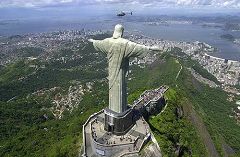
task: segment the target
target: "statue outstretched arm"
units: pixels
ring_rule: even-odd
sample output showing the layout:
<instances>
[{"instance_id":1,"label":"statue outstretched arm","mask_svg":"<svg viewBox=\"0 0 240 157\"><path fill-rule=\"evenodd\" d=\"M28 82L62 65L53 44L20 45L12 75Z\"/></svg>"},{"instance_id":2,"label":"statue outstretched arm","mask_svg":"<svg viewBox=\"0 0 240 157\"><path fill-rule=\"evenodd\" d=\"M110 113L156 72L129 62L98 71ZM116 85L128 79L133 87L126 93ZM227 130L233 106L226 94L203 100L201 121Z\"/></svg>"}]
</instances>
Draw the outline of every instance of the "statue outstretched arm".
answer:
<instances>
[{"instance_id":1,"label":"statue outstretched arm","mask_svg":"<svg viewBox=\"0 0 240 157\"><path fill-rule=\"evenodd\" d=\"M165 43L161 49L159 46L153 46L149 47L149 50L154 51L171 51L172 49L172 47L166 47Z\"/></svg>"},{"instance_id":2,"label":"statue outstretched arm","mask_svg":"<svg viewBox=\"0 0 240 157\"><path fill-rule=\"evenodd\" d=\"M100 51L104 53L106 53L106 47L105 49L106 45L107 44L103 41L105 40L100 40L88 39L89 42L93 43L94 48L98 51Z\"/></svg>"},{"instance_id":3,"label":"statue outstretched arm","mask_svg":"<svg viewBox=\"0 0 240 157\"><path fill-rule=\"evenodd\" d=\"M157 51L162 52L167 51L171 51L171 47L166 46L165 43L162 47L155 45L157 46L147 46L140 44L135 43L130 41L129 43L128 41L128 49L127 49L129 52L127 56L132 57L140 56L141 57L146 56L148 52L149 53L151 51Z\"/></svg>"},{"instance_id":4,"label":"statue outstretched arm","mask_svg":"<svg viewBox=\"0 0 240 157\"><path fill-rule=\"evenodd\" d=\"M96 40L93 39L89 39L87 40L92 43Z\"/></svg>"},{"instance_id":5,"label":"statue outstretched arm","mask_svg":"<svg viewBox=\"0 0 240 157\"><path fill-rule=\"evenodd\" d=\"M152 51L162 51L162 49L160 47L156 46L152 46L150 47L149 45L149 50Z\"/></svg>"}]
</instances>

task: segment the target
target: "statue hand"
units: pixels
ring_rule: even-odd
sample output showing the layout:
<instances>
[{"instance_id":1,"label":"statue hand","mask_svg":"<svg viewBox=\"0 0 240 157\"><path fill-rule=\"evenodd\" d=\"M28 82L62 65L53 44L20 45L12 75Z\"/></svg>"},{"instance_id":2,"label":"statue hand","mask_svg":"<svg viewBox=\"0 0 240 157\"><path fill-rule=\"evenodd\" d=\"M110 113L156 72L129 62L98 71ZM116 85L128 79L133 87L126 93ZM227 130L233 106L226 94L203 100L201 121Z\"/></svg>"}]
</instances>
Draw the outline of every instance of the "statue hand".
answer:
<instances>
[{"instance_id":1,"label":"statue hand","mask_svg":"<svg viewBox=\"0 0 240 157\"><path fill-rule=\"evenodd\" d=\"M94 42L94 39L88 39L89 42Z\"/></svg>"},{"instance_id":2,"label":"statue hand","mask_svg":"<svg viewBox=\"0 0 240 157\"><path fill-rule=\"evenodd\" d=\"M159 47L157 46L153 46L149 48L150 50L155 51L161 51L163 50Z\"/></svg>"}]
</instances>

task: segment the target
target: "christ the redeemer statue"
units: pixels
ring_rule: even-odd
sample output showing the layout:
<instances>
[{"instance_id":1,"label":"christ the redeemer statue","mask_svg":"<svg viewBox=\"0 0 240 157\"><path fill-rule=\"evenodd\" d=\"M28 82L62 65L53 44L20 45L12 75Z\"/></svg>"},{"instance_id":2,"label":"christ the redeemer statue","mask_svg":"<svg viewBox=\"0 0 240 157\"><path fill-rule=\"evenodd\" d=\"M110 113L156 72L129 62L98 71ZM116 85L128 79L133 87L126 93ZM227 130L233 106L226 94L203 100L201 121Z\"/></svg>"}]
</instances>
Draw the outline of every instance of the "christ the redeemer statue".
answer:
<instances>
[{"instance_id":1,"label":"christ the redeemer statue","mask_svg":"<svg viewBox=\"0 0 240 157\"><path fill-rule=\"evenodd\" d=\"M132 57L142 56L146 55L146 53L152 50L153 51L161 51L161 49L157 47L151 47L138 44L123 38L122 39L124 29L122 25L119 24L115 26L115 31L114 29L113 37L104 39L105 40L97 40L89 39L89 41L93 43L94 48L98 51L100 51L106 54L108 59L108 67L109 77L108 75L109 83L109 109L115 112L120 113L124 112L127 108L127 87L126 80L127 82L126 75L128 70L129 64L129 59Z\"/></svg>"}]
</instances>

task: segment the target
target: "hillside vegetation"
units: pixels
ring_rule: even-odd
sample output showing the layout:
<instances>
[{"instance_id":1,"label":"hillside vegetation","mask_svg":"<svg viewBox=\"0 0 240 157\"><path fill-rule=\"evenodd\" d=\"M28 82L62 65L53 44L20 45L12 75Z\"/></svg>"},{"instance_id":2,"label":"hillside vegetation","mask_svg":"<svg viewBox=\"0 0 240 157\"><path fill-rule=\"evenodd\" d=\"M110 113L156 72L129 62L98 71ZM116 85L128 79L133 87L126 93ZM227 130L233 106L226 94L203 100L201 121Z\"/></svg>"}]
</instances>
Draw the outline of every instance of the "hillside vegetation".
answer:
<instances>
[{"instance_id":1,"label":"hillside vegetation","mask_svg":"<svg viewBox=\"0 0 240 157\"><path fill-rule=\"evenodd\" d=\"M207 128L207 130L210 134L214 144L217 151L220 156L229 155L233 155L238 156L240 151L240 126L236 122L234 118L231 118L232 113L232 109L236 105L227 101L228 96L226 92L219 88L210 88L209 86L199 82L195 79L187 69L188 68L192 68L199 69L199 74L203 73L205 77L209 79L218 83L213 77L212 75L208 73L204 70L199 67L196 68L197 64L189 58L185 56L179 56L179 52L176 58L176 53L173 55L167 54L163 55L152 65L151 65L146 69L139 69L135 71L139 77L132 80L133 86L130 86L132 90L140 84L145 85L133 91L138 92L143 90L143 87L149 88L153 88L162 84L167 84L178 93L176 94L181 96L177 104L187 107L191 105L198 114L203 121ZM179 76L176 81L176 75L180 68L181 65L183 68ZM202 138L203 142L205 142L205 147L207 147L209 142L204 140L203 136ZM215 151L208 147L208 154ZM180 102L182 101L186 99L186 104ZM201 131L197 133L201 136ZM188 116L188 113L184 114ZM195 128L199 128L196 125ZM197 125L202 125L200 124L194 124ZM158 124L161 126L161 123ZM185 111L189 111L188 109Z\"/></svg>"},{"instance_id":2,"label":"hillside vegetation","mask_svg":"<svg viewBox=\"0 0 240 157\"><path fill-rule=\"evenodd\" d=\"M77 156L82 142L82 125L91 114L107 106L108 102L108 89L106 77L107 73L106 69L107 63L103 55L98 55L93 49L91 45L87 45L85 49L77 52L84 57L65 61L55 60L49 62L37 61L33 63L37 65L45 65L45 68L31 68L32 62L24 60L19 61L0 68L0 136L0 156ZM131 67L132 72L129 77L133 78L128 83L129 99L129 103L133 102L145 89L152 89L164 85L170 86L170 90L166 93L167 103L166 109L160 114L154 117L149 118L148 121L161 148L164 156L209 156L214 150L207 148L208 144L202 136L201 132L198 128L198 125L205 125L211 138L215 148L220 156L224 156L227 152L224 147L230 147L234 150L236 157L240 153L240 128L234 119L228 116L232 114L231 107L235 105L227 101L227 94L220 89L211 88L197 81L190 73L187 68L191 67L197 69L206 78L216 81L212 75L203 70L196 64L188 58L169 54L165 54L161 56L152 64L143 69L136 66ZM93 83L91 90L85 91L82 100L72 112L68 110L64 110L63 117L59 119L53 116L51 109L53 99L58 99L56 91L51 92L54 87L60 88L63 95L67 93L69 86L74 86L79 83L85 87L88 82ZM203 123L194 123L190 116L194 109ZM32 94L37 91L45 91L47 90L51 91L49 96L41 96L41 92L37 94Z\"/></svg>"}]
</instances>

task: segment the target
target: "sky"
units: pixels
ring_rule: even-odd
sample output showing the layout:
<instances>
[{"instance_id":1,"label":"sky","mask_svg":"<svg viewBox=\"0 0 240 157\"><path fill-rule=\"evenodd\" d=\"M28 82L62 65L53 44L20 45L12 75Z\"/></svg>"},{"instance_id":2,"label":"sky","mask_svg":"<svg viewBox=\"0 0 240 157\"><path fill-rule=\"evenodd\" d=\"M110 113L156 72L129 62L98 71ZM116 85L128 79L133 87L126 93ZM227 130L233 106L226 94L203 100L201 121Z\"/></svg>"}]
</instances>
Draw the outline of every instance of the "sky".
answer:
<instances>
[{"instance_id":1,"label":"sky","mask_svg":"<svg viewBox=\"0 0 240 157\"><path fill-rule=\"evenodd\" d=\"M39 17L44 16L72 16L76 14L84 14L93 15L106 13L112 14L121 11L132 11L136 13L149 14L170 14L168 13L182 14L186 13L186 14L199 12L203 13L220 12L240 12L240 0L0 0L0 19L6 19L27 17L29 18L35 16Z\"/></svg>"},{"instance_id":2,"label":"sky","mask_svg":"<svg viewBox=\"0 0 240 157\"><path fill-rule=\"evenodd\" d=\"M154 6L154 7L158 6L163 7L202 7L223 8L239 8L240 10L240 0L0 0L0 6L1 8L12 7L24 7L28 8L39 7L47 7L68 6L77 6L94 5L96 4L101 5L108 4L117 5L115 4L124 5L124 4L133 5L139 7L150 7Z\"/></svg>"}]
</instances>

